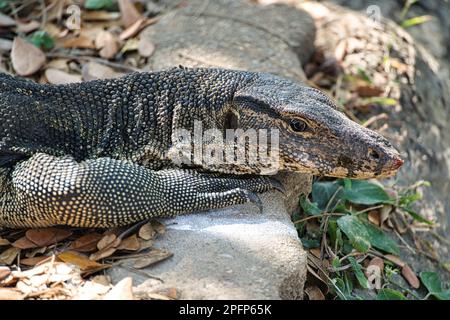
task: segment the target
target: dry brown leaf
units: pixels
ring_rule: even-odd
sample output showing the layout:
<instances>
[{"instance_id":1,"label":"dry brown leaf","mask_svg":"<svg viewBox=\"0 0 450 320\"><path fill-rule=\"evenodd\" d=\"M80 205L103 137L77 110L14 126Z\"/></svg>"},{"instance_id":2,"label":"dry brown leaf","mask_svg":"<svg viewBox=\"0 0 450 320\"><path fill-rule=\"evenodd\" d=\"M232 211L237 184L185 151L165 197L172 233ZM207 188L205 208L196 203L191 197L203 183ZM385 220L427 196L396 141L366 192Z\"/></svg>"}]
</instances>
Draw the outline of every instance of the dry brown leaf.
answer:
<instances>
[{"instance_id":1,"label":"dry brown leaf","mask_svg":"<svg viewBox=\"0 0 450 320\"><path fill-rule=\"evenodd\" d=\"M84 65L82 71L82 76L84 81L88 81L98 79L115 78L120 76L124 74L116 72L113 69L107 66L97 63L93 62L89 62Z\"/></svg>"},{"instance_id":2,"label":"dry brown leaf","mask_svg":"<svg viewBox=\"0 0 450 320\"><path fill-rule=\"evenodd\" d=\"M0 288L0 300L21 300L25 297L24 296L21 292L16 289L4 288Z\"/></svg>"},{"instance_id":3,"label":"dry brown leaf","mask_svg":"<svg viewBox=\"0 0 450 320\"><path fill-rule=\"evenodd\" d=\"M337 44L334 50L334 55L335 59L339 62L342 62L346 54L347 46L347 41L344 39Z\"/></svg>"},{"instance_id":4,"label":"dry brown leaf","mask_svg":"<svg viewBox=\"0 0 450 320\"><path fill-rule=\"evenodd\" d=\"M0 281L6 278L7 277L11 274L11 269L10 271L9 267L5 266L0 266Z\"/></svg>"},{"instance_id":5,"label":"dry brown leaf","mask_svg":"<svg viewBox=\"0 0 450 320\"><path fill-rule=\"evenodd\" d=\"M29 240L26 236L20 238L13 243L12 242L12 246L21 249L25 249L36 248L39 246Z\"/></svg>"},{"instance_id":6,"label":"dry brown leaf","mask_svg":"<svg viewBox=\"0 0 450 320\"><path fill-rule=\"evenodd\" d=\"M413 288L418 289L420 286L420 282L414 271L408 266L410 265L405 264L402 268L402 274L403 276Z\"/></svg>"},{"instance_id":7,"label":"dry brown leaf","mask_svg":"<svg viewBox=\"0 0 450 320\"><path fill-rule=\"evenodd\" d=\"M102 250L109 247L115 247L114 243L116 242L117 238L118 237L114 234L107 234L103 236L97 244L97 246L98 250Z\"/></svg>"},{"instance_id":8,"label":"dry brown leaf","mask_svg":"<svg viewBox=\"0 0 450 320\"><path fill-rule=\"evenodd\" d=\"M135 299L133 294L132 285L132 277L128 277L123 279L114 286L103 298L103 300L133 300Z\"/></svg>"},{"instance_id":9,"label":"dry brown leaf","mask_svg":"<svg viewBox=\"0 0 450 320\"><path fill-rule=\"evenodd\" d=\"M92 282L100 284L105 286L109 286L111 284L110 281L109 277L104 275L96 275L98 276L94 276L91 280Z\"/></svg>"},{"instance_id":10,"label":"dry brown leaf","mask_svg":"<svg viewBox=\"0 0 450 320\"><path fill-rule=\"evenodd\" d=\"M11 58L13 67L17 74L23 76L27 76L32 74L39 70L44 64L46 60L45 54L40 49L24 40L19 37L14 37L11 53Z\"/></svg>"},{"instance_id":11,"label":"dry brown leaf","mask_svg":"<svg viewBox=\"0 0 450 320\"><path fill-rule=\"evenodd\" d=\"M315 257L320 259L320 250L321 252L320 248L313 248L308 251L315 256Z\"/></svg>"},{"instance_id":12,"label":"dry brown leaf","mask_svg":"<svg viewBox=\"0 0 450 320\"><path fill-rule=\"evenodd\" d=\"M89 259L96 261L110 256L116 251L118 246L120 245L122 240L112 233L109 233L104 235L102 239L97 243L97 248L100 250L90 255Z\"/></svg>"},{"instance_id":13,"label":"dry brown leaf","mask_svg":"<svg viewBox=\"0 0 450 320\"><path fill-rule=\"evenodd\" d=\"M94 40L86 36L82 35L79 36L74 38L73 38L65 40L61 45L65 48L78 48L95 49L95 47Z\"/></svg>"},{"instance_id":14,"label":"dry brown leaf","mask_svg":"<svg viewBox=\"0 0 450 320\"><path fill-rule=\"evenodd\" d=\"M363 98L370 97L377 97L381 95L384 91L383 89L372 85L361 85L356 88L356 91L360 97L365 97Z\"/></svg>"},{"instance_id":15,"label":"dry brown leaf","mask_svg":"<svg viewBox=\"0 0 450 320\"><path fill-rule=\"evenodd\" d=\"M391 254L387 254L383 256L385 257L384 258L392 262L400 267L403 267L407 264L400 259L400 258Z\"/></svg>"},{"instance_id":16,"label":"dry brown leaf","mask_svg":"<svg viewBox=\"0 0 450 320\"><path fill-rule=\"evenodd\" d=\"M152 41L151 41L145 37L141 37L138 44L138 51L141 56L146 58L151 56L154 52L155 50L155 46Z\"/></svg>"},{"instance_id":17,"label":"dry brown leaf","mask_svg":"<svg viewBox=\"0 0 450 320\"><path fill-rule=\"evenodd\" d=\"M157 293L152 293L150 292L145 294L145 299L158 300L173 300L173 299L165 295Z\"/></svg>"},{"instance_id":18,"label":"dry brown leaf","mask_svg":"<svg viewBox=\"0 0 450 320\"><path fill-rule=\"evenodd\" d=\"M38 21L32 20L26 23L18 23L17 26L17 32L20 33L28 33L35 30L39 29L40 25L41 25Z\"/></svg>"},{"instance_id":19,"label":"dry brown leaf","mask_svg":"<svg viewBox=\"0 0 450 320\"><path fill-rule=\"evenodd\" d=\"M70 74L64 71L57 69L52 68L48 68L45 72L45 75L49 83L54 84L63 84L74 83L78 83L82 81L81 76L81 75Z\"/></svg>"},{"instance_id":20,"label":"dry brown leaf","mask_svg":"<svg viewBox=\"0 0 450 320\"><path fill-rule=\"evenodd\" d=\"M157 220L153 220L150 222L153 229L159 234L163 235L166 231L166 226L162 223Z\"/></svg>"},{"instance_id":21,"label":"dry brown leaf","mask_svg":"<svg viewBox=\"0 0 450 320\"><path fill-rule=\"evenodd\" d=\"M164 296L171 299L177 299L178 297L178 293L176 288L167 288L160 290L156 292L156 293Z\"/></svg>"},{"instance_id":22,"label":"dry brown leaf","mask_svg":"<svg viewBox=\"0 0 450 320\"><path fill-rule=\"evenodd\" d=\"M154 242L153 240L144 240L139 238L138 240L139 242L140 247L139 250L140 251L150 248L153 246Z\"/></svg>"},{"instance_id":23,"label":"dry brown leaf","mask_svg":"<svg viewBox=\"0 0 450 320\"><path fill-rule=\"evenodd\" d=\"M53 23L48 23L50 22L46 23L43 29L45 31L53 38L60 38L62 34L62 30L60 27Z\"/></svg>"},{"instance_id":24,"label":"dry brown leaf","mask_svg":"<svg viewBox=\"0 0 450 320\"><path fill-rule=\"evenodd\" d=\"M7 27L14 26L16 25L16 21L7 15L6 14L0 13L0 27Z\"/></svg>"},{"instance_id":25,"label":"dry brown leaf","mask_svg":"<svg viewBox=\"0 0 450 320\"><path fill-rule=\"evenodd\" d=\"M92 254L89 257L89 259L95 261L109 257L113 254L114 254L117 249L116 247L108 247ZM119 240L121 239L116 239Z\"/></svg>"},{"instance_id":26,"label":"dry brown leaf","mask_svg":"<svg viewBox=\"0 0 450 320\"><path fill-rule=\"evenodd\" d=\"M307 295L309 299L310 300L325 300L325 296L317 286L310 286L305 289L306 296Z\"/></svg>"},{"instance_id":27,"label":"dry brown leaf","mask_svg":"<svg viewBox=\"0 0 450 320\"><path fill-rule=\"evenodd\" d=\"M12 247L7 249L0 254L0 264L11 265L20 253L20 249L15 247Z\"/></svg>"},{"instance_id":28,"label":"dry brown leaf","mask_svg":"<svg viewBox=\"0 0 450 320\"><path fill-rule=\"evenodd\" d=\"M400 234L405 234L408 230L408 226L405 221L402 220L400 216L400 213L397 212L391 216L391 219L395 228L398 232Z\"/></svg>"},{"instance_id":29,"label":"dry brown leaf","mask_svg":"<svg viewBox=\"0 0 450 320\"><path fill-rule=\"evenodd\" d=\"M91 233L83 236L71 243L70 248L70 249L81 252L90 252L96 250L97 250L97 244L103 236L101 234L95 233Z\"/></svg>"},{"instance_id":30,"label":"dry brown leaf","mask_svg":"<svg viewBox=\"0 0 450 320\"><path fill-rule=\"evenodd\" d=\"M77 292L73 298L75 300L96 300L101 299L104 294L105 294L111 289L109 283L108 285L104 285L100 283L93 281L86 281L82 286L78 288Z\"/></svg>"},{"instance_id":31,"label":"dry brown leaf","mask_svg":"<svg viewBox=\"0 0 450 320\"><path fill-rule=\"evenodd\" d=\"M383 206L380 210L380 224L382 224L388 219L390 214L392 210L392 206L390 205L383 205Z\"/></svg>"},{"instance_id":32,"label":"dry brown leaf","mask_svg":"<svg viewBox=\"0 0 450 320\"><path fill-rule=\"evenodd\" d=\"M153 249L143 257L141 258L136 259L133 265L134 268L139 269L144 268L156 263L164 260L172 256L173 255L171 252L164 250L157 249Z\"/></svg>"},{"instance_id":33,"label":"dry brown leaf","mask_svg":"<svg viewBox=\"0 0 450 320\"><path fill-rule=\"evenodd\" d=\"M57 69L62 70L67 72L69 70L68 66L70 61L69 59L57 58L58 59L53 59L47 63L46 67L49 68Z\"/></svg>"},{"instance_id":34,"label":"dry brown leaf","mask_svg":"<svg viewBox=\"0 0 450 320\"><path fill-rule=\"evenodd\" d=\"M28 258L32 258L39 254L44 254L46 252L47 248L48 247L40 247L36 248L33 248L33 250L27 250L26 254L25 252L25 257Z\"/></svg>"},{"instance_id":35,"label":"dry brown leaf","mask_svg":"<svg viewBox=\"0 0 450 320\"><path fill-rule=\"evenodd\" d=\"M51 227L52 228L31 229L26 231L25 235L26 235L27 239L34 243L40 247L48 246L56 243L68 238L74 233L68 229L64 229Z\"/></svg>"},{"instance_id":36,"label":"dry brown leaf","mask_svg":"<svg viewBox=\"0 0 450 320\"><path fill-rule=\"evenodd\" d=\"M99 53L100 56L106 59L110 59L114 57L118 51L119 49L115 36L110 32L106 31L101 31L97 36L95 40L95 46L97 50L100 50Z\"/></svg>"},{"instance_id":37,"label":"dry brown leaf","mask_svg":"<svg viewBox=\"0 0 450 320\"><path fill-rule=\"evenodd\" d=\"M81 17L83 21L107 21L119 19L122 15L118 12L112 12L101 10L97 10L93 11L83 11Z\"/></svg>"},{"instance_id":38,"label":"dry brown leaf","mask_svg":"<svg viewBox=\"0 0 450 320\"><path fill-rule=\"evenodd\" d=\"M133 39L128 39L122 47L121 49L121 53L124 53L132 51L138 50L139 44L139 40L138 42L137 38L131 38Z\"/></svg>"},{"instance_id":39,"label":"dry brown leaf","mask_svg":"<svg viewBox=\"0 0 450 320\"><path fill-rule=\"evenodd\" d=\"M64 262L69 263L75 265L81 269L83 271L99 270L110 267L110 265L104 264L99 263L95 261L93 261L84 255L80 253L73 251L67 251L58 255L58 258Z\"/></svg>"},{"instance_id":40,"label":"dry brown leaf","mask_svg":"<svg viewBox=\"0 0 450 320\"><path fill-rule=\"evenodd\" d=\"M140 31L145 20L143 17L142 19L140 19L128 27L119 35L119 39L123 41L128 39L134 36Z\"/></svg>"},{"instance_id":41,"label":"dry brown leaf","mask_svg":"<svg viewBox=\"0 0 450 320\"><path fill-rule=\"evenodd\" d=\"M384 268L384 263L383 259L382 259L378 257L374 257L373 260L372 258L366 268L365 273L365 274L368 279L371 274L369 272L369 267L374 266L379 267L377 268L381 271L379 272L383 272Z\"/></svg>"},{"instance_id":42,"label":"dry brown leaf","mask_svg":"<svg viewBox=\"0 0 450 320\"><path fill-rule=\"evenodd\" d=\"M373 224L377 226L380 226L380 213L376 210L371 210L368 214L368 220Z\"/></svg>"},{"instance_id":43,"label":"dry brown leaf","mask_svg":"<svg viewBox=\"0 0 450 320\"><path fill-rule=\"evenodd\" d=\"M150 240L154 238L156 234L156 232L150 222L148 222L140 228L138 233L139 237L145 240Z\"/></svg>"},{"instance_id":44,"label":"dry brown leaf","mask_svg":"<svg viewBox=\"0 0 450 320\"><path fill-rule=\"evenodd\" d=\"M135 234L123 240L117 248L119 250L137 251L138 250L140 249L140 244L136 235Z\"/></svg>"},{"instance_id":45,"label":"dry brown leaf","mask_svg":"<svg viewBox=\"0 0 450 320\"><path fill-rule=\"evenodd\" d=\"M129 0L119 0L118 2L121 15L121 20L123 25L127 28L131 25L133 24L140 19L142 19L142 16L131 1Z\"/></svg>"},{"instance_id":46,"label":"dry brown leaf","mask_svg":"<svg viewBox=\"0 0 450 320\"><path fill-rule=\"evenodd\" d=\"M34 266L43 262L52 257L44 256L38 256L40 257L25 258L20 260L20 264L23 265L30 266Z\"/></svg>"},{"instance_id":47,"label":"dry brown leaf","mask_svg":"<svg viewBox=\"0 0 450 320\"><path fill-rule=\"evenodd\" d=\"M9 245L10 243L8 240L0 237L0 246L2 246Z\"/></svg>"}]
</instances>

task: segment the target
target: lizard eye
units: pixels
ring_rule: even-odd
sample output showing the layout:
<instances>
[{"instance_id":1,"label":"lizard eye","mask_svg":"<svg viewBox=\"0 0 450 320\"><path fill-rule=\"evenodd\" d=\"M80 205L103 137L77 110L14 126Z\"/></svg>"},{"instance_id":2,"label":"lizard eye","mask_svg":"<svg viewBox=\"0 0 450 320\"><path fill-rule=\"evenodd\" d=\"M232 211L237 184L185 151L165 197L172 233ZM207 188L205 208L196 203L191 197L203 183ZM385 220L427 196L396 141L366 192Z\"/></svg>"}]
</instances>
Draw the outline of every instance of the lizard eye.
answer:
<instances>
[{"instance_id":1,"label":"lizard eye","mask_svg":"<svg viewBox=\"0 0 450 320\"><path fill-rule=\"evenodd\" d=\"M290 121L290 126L293 131L298 132L302 132L306 131L308 127L305 121L294 119Z\"/></svg>"}]
</instances>

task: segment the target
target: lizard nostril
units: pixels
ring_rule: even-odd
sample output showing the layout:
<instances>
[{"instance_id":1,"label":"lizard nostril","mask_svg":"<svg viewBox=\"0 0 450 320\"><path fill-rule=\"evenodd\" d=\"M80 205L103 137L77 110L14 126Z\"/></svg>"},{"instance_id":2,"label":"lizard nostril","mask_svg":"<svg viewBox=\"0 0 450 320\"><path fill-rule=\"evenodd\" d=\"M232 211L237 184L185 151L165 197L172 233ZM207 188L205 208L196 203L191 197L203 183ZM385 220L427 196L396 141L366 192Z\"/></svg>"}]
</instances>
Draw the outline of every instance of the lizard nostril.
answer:
<instances>
[{"instance_id":1,"label":"lizard nostril","mask_svg":"<svg viewBox=\"0 0 450 320\"><path fill-rule=\"evenodd\" d=\"M379 160L381 157L379 152L373 149L369 149L369 157L373 158L371 159Z\"/></svg>"}]
</instances>

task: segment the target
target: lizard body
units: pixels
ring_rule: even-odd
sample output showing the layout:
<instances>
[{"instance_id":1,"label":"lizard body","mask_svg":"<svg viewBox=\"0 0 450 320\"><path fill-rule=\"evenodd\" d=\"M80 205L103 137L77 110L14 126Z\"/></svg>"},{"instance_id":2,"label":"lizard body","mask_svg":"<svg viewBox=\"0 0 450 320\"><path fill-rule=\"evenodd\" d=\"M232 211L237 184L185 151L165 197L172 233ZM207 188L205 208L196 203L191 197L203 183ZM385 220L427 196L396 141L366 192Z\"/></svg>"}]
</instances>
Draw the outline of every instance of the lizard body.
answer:
<instances>
[{"instance_id":1,"label":"lizard body","mask_svg":"<svg viewBox=\"0 0 450 320\"><path fill-rule=\"evenodd\" d=\"M198 162L180 165L173 162L171 155L178 152L175 141L179 129L193 130L196 121L201 121L204 130L215 129L224 134L226 130L277 129L279 133L279 169L337 177L366 178L392 176L403 162L395 149L380 135L349 120L337 110L332 101L319 91L270 74L220 69L197 69L176 68L152 73L134 73L120 78L65 85L43 85L7 75L0 75L0 226L25 227L64 225L87 227L108 227L128 224L151 217L161 217L223 207L248 202L261 203L255 193L282 188L276 181L264 174L264 165L256 163L220 163Z\"/></svg>"}]
</instances>

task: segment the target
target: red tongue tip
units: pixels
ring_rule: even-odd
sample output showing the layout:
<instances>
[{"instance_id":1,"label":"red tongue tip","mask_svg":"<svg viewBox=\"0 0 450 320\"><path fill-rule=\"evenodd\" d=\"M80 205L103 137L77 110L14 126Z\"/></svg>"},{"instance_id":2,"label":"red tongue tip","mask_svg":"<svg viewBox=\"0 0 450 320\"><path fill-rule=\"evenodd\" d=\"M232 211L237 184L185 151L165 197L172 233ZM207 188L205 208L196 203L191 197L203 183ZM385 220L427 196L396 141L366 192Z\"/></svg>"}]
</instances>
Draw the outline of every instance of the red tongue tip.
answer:
<instances>
[{"instance_id":1,"label":"red tongue tip","mask_svg":"<svg viewBox=\"0 0 450 320\"><path fill-rule=\"evenodd\" d=\"M405 161L400 158L396 158L394 161L394 168L397 169L401 167L404 163L404 162Z\"/></svg>"}]
</instances>

